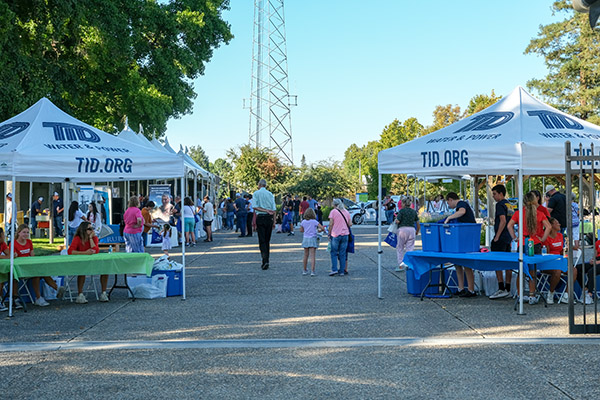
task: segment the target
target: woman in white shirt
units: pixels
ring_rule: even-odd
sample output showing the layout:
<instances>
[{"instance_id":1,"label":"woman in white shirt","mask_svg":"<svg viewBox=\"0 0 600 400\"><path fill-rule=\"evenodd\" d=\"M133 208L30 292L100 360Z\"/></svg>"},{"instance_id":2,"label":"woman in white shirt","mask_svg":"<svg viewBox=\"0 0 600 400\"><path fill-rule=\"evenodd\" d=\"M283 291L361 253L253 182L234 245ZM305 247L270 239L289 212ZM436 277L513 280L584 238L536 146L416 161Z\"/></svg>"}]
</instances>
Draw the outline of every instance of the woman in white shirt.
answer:
<instances>
[{"instance_id":1,"label":"woman in white shirt","mask_svg":"<svg viewBox=\"0 0 600 400\"><path fill-rule=\"evenodd\" d=\"M100 213L98 210L95 202L90 202L88 206L88 210L87 219L92 225L94 229L96 236L99 236L102 226L102 218Z\"/></svg>"},{"instance_id":2,"label":"woman in white shirt","mask_svg":"<svg viewBox=\"0 0 600 400\"><path fill-rule=\"evenodd\" d=\"M191 246L196 246L196 240L194 232L195 224L195 211L194 207L193 202L188 196L184 200L183 212L185 233L186 245ZM191 241L189 240L191 235Z\"/></svg>"},{"instance_id":3,"label":"woman in white shirt","mask_svg":"<svg viewBox=\"0 0 600 400\"><path fill-rule=\"evenodd\" d=\"M68 243L70 245L75 235L78 228L82 221L87 221L87 218L79 208L79 203L73 200L69 208L68 217L68 234L69 238Z\"/></svg>"}]
</instances>

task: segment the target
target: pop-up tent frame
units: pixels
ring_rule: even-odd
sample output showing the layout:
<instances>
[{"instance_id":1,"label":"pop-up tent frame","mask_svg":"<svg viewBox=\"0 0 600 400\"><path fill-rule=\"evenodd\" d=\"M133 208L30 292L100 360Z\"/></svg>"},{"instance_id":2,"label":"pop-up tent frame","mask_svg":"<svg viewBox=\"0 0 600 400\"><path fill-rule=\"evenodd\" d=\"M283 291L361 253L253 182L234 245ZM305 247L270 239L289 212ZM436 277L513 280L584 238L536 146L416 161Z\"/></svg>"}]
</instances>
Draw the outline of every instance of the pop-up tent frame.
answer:
<instances>
[{"instance_id":1,"label":"pop-up tent frame","mask_svg":"<svg viewBox=\"0 0 600 400\"><path fill-rule=\"evenodd\" d=\"M419 176L454 175L518 175L519 210L523 210L523 175L565 175L564 144L567 140L583 144L584 148L589 148L592 142L597 148L600 144L600 127L564 113L539 101L518 85L510 94L493 105L480 112L430 134L392 148L380 151L378 155L378 198L381 199L381 174L413 174ZM519 277L520 289L519 314L523 313L523 242L519 239ZM381 221L378 228L378 297L382 298L381 283L382 278L381 255ZM523 213L519 213L519 238L523 237Z\"/></svg>"},{"instance_id":2,"label":"pop-up tent frame","mask_svg":"<svg viewBox=\"0 0 600 400\"><path fill-rule=\"evenodd\" d=\"M30 108L0 124L0 179L11 180L14 188L17 181L32 182L66 182L83 183L105 181L123 181L145 179L152 177L156 179L181 178L183 194L185 197L184 172L184 161L181 155L167 153L125 141L82 122L62 111L46 98L42 98ZM9 290L12 294L14 264L14 224L11 224L11 261ZM182 264L183 297L185 300L185 244L182 248ZM64 184L64 200L68 198L68 185ZM16 207L13 205L13 222L16 215ZM12 301L9 307L9 316L12 316Z\"/></svg>"}]
</instances>

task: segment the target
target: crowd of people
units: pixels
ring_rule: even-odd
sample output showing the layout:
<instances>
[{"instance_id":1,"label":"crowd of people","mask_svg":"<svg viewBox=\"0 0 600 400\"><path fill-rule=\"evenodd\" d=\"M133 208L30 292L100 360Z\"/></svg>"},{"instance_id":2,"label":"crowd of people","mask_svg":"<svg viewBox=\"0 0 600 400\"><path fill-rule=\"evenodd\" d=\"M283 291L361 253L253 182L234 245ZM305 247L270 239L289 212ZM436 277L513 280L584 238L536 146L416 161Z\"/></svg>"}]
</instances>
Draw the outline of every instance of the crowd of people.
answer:
<instances>
[{"instance_id":1,"label":"crowd of people","mask_svg":"<svg viewBox=\"0 0 600 400\"><path fill-rule=\"evenodd\" d=\"M187 246L196 246L196 225L201 220L206 236L205 242L212 242L212 225L214 217L214 208L207 195L197 208L190 197L185 197L182 206L180 197L175 197L175 204L171 204L171 194L165 193L162 197L162 205L155 209L155 203L142 195L130 197L127 208L122 216L122 232L127 253L144 253L150 230L154 228L160 230L162 237L162 249L167 256L171 247L171 228L180 230ZM90 255L100 253L99 235L107 221L103 197L97 202L88 202L86 214L82 211L79 202L75 200L70 203L67 212L66 226L63 230L64 204L58 193L54 191L52 205L53 223L56 237L61 237L66 229L68 238L67 255ZM42 212L43 197L39 197L31 206L31 227L27 224L22 224L15 229L14 257L30 257L36 255L29 235L34 233L37 226L36 216ZM56 298L62 299L65 292L65 286L58 287L56 283L50 276L30 278L30 282L35 296L35 305L42 307L50 305L40 292L40 280L44 280L48 286L57 291ZM10 245L7 241L4 229L0 228L0 258L10 258ZM86 276L77 276L77 286L78 294L74 302L85 305L88 301L83 292ZM16 310L23 307L18 295L18 282L15 280L12 292L6 296ZM9 232L12 225L12 194L8 193L6 197L8 205L5 210L5 227ZM100 275L101 294L98 301L109 302L107 291L108 275ZM9 308L0 301L0 312ZM1 294L6 282L0 282Z\"/></svg>"},{"instance_id":2,"label":"crowd of people","mask_svg":"<svg viewBox=\"0 0 600 400\"><path fill-rule=\"evenodd\" d=\"M507 252L515 251L518 241L526 248L530 240L533 245L533 254L547 253L565 255L565 232L568 217L572 219L574 250L578 252L580 245L580 229L581 217L578 204L574 199L571 205L567 205L566 196L558 191L553 185L546 185L544 198L538 190L532 190L524 195L522 238L518 237L519 210L514 211L506 198L506 189L504 185L498 184L491 189L495 203L494 232L490 247L490 251ZM406 266L403 260L406 252L414 250L415 237L419 231L418 215L408 201L403 203L401 208L395 215L394 221L397 234L397 271L402 271ZM441 222L476 223L475 216L468 202L462 199L455 193L451 192L446 195L444 199L448 207L455 211ZM594 264L600 264L600 256L595 260L575 266L574 279L583 274L588 275L582 300L591 305L593 298L594 271L600 275L600 267L594 269ZM472 269L456 265L458 297L476 297L474 273ZM488 298L493 300L509 297L511 292L512 270L496 271L499 289ZM561 279L561 270L543 271L550 275L546 302L552 305L555 301L555 291ZM536 288L536 276L529 279L529 295L523 299L531 304L539 303ZM558 299L559 302L568 303L568 294L566 289ZM600 251L600 240L595 245ZM388 219L392 216L386 215Z\"/></svg>"}]
</instances>

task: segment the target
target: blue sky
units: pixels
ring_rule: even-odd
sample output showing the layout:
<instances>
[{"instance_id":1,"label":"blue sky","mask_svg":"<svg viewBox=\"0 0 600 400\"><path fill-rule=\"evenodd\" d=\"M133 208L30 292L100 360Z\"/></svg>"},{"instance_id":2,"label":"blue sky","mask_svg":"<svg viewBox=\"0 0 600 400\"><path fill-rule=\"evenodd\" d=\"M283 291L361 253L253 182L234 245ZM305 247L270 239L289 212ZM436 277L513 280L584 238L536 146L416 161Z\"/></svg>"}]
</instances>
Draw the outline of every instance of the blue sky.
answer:
<instances>
[{"instance_id":1,"label":"blue sky","mask_svg":"<svg viewBox=\"0 0 600 400\"><path fill-rule=\"evenodd\" d=\"M360 146L378 139L383 128L395 119L402 121L414 116L424 125L431 124L435 105L458 104L463 110L473 96L494 91L499 95L507 95L517 85L525 86L529 78L546 76L543 58L523 53L531 38L536 37L540 26L564 18L563 14L552 17L551 0L506 0L502 2L465 0L457 1L434 0L430 1L386 0L374 1L342 0L287 0L285 8L290 93L298 95L298 106L292 109L292 129L295 164L305 155L308 163L331 159L341 161L346 148L353 142ZM227 149L248 143L249 111L241 106L250 94L253 12L254 1L250 0L231 0L231 10L223 14L235 36L229 45L217 48L203 75L194 82L198 96L194 103L193 113L168 122L167 137L173 147L201 145L211 161L225 156Z\"/></svg>"}]
</instances>

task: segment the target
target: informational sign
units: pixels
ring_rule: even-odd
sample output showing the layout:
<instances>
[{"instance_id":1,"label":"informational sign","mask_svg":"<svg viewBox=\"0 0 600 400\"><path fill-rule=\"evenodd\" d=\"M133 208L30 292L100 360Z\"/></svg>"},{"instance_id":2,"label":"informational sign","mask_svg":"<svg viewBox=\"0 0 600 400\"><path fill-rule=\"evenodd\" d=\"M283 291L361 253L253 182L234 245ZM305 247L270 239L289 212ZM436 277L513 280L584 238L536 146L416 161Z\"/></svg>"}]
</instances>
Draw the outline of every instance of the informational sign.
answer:
<instances>
[{"instance_id":1,"label":"informational sign","mask_svg":"<svg viewBox=\"0 0 600 400\"><path fill-rule=\"evenodd\" d=\"M161 184L159 185L149 185L149 201L153 201L156 205L155 210L151 212L152 218L158 220L163 223L169 223L172 213L173 206L172 201L171 184Z\"/></svg>"},{"instance_id":2,"label":"informational sign","mask_svg":"<svg viewBox=\"0 0 600 400\"><path fill-rule=\"evenodd\" d=\"M356 193L356 201L359 202L367 202L368 200L368 192L362 192L360 193Z\"/></svg>"},{"instance_id":3,"label":"informational sign","mask_svg":"<svg viewBox=\"0 0 600 400\"><path fill-rule=\"evenodd\" d=\"M79 209L87 216L89 203L93 201L94 195L94 186L78 186L77 191L77 199L79 203Z\"/></svg>"},{"instance_id":4,"label":"informational sign","mask_svg":"<svg viewBox=\"0 0 600 400\"><path fill-rule=\"evenodd\" d=\"M111 207L110 200L111 198L110 193L111 189L107 186L95 186L94 189L94 200L96 202L98 209L102 216L103 220L102 222L106 224L111 224L111 215L110 211Z\"/></svg>"}]
</instances>

